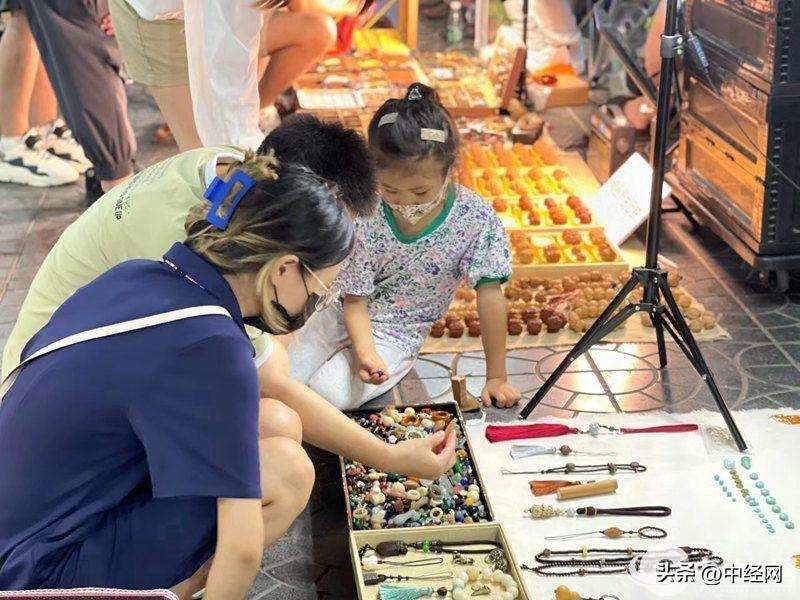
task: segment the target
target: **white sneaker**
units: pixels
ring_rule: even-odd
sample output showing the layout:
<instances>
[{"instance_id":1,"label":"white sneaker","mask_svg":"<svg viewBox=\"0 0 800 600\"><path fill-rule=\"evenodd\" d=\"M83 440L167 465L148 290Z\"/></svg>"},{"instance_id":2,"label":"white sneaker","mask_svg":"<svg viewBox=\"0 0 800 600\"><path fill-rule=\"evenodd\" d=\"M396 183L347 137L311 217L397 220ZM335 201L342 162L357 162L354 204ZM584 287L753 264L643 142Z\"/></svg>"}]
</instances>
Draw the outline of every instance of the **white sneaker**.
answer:
<instances>
[{"instance_id":1,"label":"white sneaker","mask_svg":"<svg viewBox=\"0 0 800 600\"><path fill-rule=\"evenodd\" d=\"M43 143L35 130L31 130L23 137L23 141L0 155L0 182L14 183L38 187L49 187L74 183L80 176L77 170L68 163L45 150Z\"/></svg>"},{"instance_id":2,"label":"white sneaker","mask_svg":"<svg viewBox=\"0 0 800 600\"><path fill-rule=\"evenodd\" d=\"M84 174L93 164L87 159L81 146L73 136L71 131L63 120L57 119L53 124L51 132L43 139L44 149L73 166L80 174Z\"/></svg>"},{"instance_id":3,"label":"white sneaker","mask_svg":"<svg viewBox=\"0 0 800 600\"><path fill-rule=\"evenodd\" d=\"M260 110L259 117L259 127L262 132L267 135L281 124L281 119L276 107L273 104Z\"/></svg>"}]
</instances>

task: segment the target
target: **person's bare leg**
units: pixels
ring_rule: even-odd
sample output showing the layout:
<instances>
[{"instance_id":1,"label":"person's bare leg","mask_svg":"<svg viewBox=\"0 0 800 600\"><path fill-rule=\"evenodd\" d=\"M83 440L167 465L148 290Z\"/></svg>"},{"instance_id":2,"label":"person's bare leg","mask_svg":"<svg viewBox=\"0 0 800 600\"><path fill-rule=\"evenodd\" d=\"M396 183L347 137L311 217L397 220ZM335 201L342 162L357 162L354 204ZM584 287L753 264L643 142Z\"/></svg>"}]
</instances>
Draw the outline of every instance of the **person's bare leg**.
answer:
<instances>
[{"instance_id":1,"label":"person's bare leg","mask_svg":"<svg viewBox=\"0 0 800 600\"><path fill-rule=\"evenodd\" d=\"M7 137L16 137L24 135L30 127L29 114L29 107L36 80L39 61L39 54L29 28L27 18L23 11L13 11L2 14L6 29L0 40L0 135Z\"/></svg>"},{"instance_id":2,"label":"person's bare leg","mask_svg":"<svg viewBox=\"0 0 800 600\"><path fill-rule=\"evenodd\" d=\"M152 86L148 90L155 100L166 122L169 126L180 151L185 151L202 147L202 143L196 128L189 85L167 87L158 87Z\"/></svg>"},{"instance_id":3,"label":"person's bare leg","mask_svg":"<svg viewBox=\"0 0 800 600\"><path fill-rule=\"evenodd\" d=\"M260 401L259 422L259 436L261 440L273 437L284 437L302 444L302 423L298 414L291 408L279 400L265 398Z\"/></svg>"},{"instance_id":4,"label":"person's bare leg","mask_svg":"<svg viewBox=\"0 0 800 600\"><path fill-rule=\"evenodd\" d=\"M29 118L30 126L35 126L37 127L54 122L58 115L58 109L57 100L43 64L40 61L38 67L32 96L30 101L29 112Z\"/></svg>"},{"instance_id":5,"label":"person's bare leg","mask_svg":"<svg viewBox=\"0 0 800 600\"><path fill-rule=\"evenodd\" d=\"M301 445L297 442L285 437L270 437L259 442L264 532L265 536L264 543L265 548L277 542L285 533L291 524L304 509L309 499L315 478L314 467ZM182 600L188 600L205 586L212 559L208 561L191 577L170 589Z\"/></svg>"},{"instance_id":6,"label":"person's bare leg","mask_svg":"<svg viewBox=\"0 0 800 600\"><path fill-rule=\"evenodd\" d=\"M321 14L309 13L278 12L271 16L262 33L261 55L268 55L270 59L259 84L259 91L261 108L272 105L283 91L292 86L295 79L304 73L322 56L332 47L336 39L336 25L332 18Z\"/></svg>"}]
</instances>

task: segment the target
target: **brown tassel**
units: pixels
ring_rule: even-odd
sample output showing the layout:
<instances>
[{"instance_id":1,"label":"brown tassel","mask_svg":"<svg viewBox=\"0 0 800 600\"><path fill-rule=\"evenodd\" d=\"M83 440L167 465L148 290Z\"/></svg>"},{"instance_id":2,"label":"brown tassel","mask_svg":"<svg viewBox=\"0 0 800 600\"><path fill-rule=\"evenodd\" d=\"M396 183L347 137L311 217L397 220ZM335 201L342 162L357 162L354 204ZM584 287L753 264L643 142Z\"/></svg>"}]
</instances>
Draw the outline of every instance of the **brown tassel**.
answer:
<instances>
[{"instance_id":1,"label":"brown tassel","mask_svg":"<svg viewBox=\"0 0 800 600\"><path fill-rule=\"evenodd\" d=\"M579 485L582 483L578 481L556 480L541 480L537 481L535 480L529 482L532 493L536 496L541 496L555 494L559 488L568 486Z\"/></svg>"}]
</instances>

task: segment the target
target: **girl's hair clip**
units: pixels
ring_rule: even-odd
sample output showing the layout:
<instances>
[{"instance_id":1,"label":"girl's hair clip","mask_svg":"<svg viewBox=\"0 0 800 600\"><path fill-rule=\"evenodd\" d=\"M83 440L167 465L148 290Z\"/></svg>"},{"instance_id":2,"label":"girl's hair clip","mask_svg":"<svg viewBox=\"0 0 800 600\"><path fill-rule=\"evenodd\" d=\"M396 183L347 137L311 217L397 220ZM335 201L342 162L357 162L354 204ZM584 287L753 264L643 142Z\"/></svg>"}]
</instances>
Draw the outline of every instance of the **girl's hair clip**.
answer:
<instances>
[{"instance_id":1,"label":"girl's hair clip","mask_svg":"<svg viewBox=\"0 0 800 600\"><path fill-rule=\"evenodd\" d=\"M388 113L381 117L378 123L378 128L385 125L394 123L397 121L399 114L398 112L391 112L393 113Z\"/></svg>"},{"instance_id":2,"label":"girl's hair clip","mask_svg":"<svg viewBox=\"0 0 800 600\"><path fill-rule=\"evenodd\" d=\"M422 140L429 141L434 141L440 143L446 143L447 137L447 133L445 130L426 128L421 128L420 132L420 136Z\"/></svg>"},{"instance_id":3,"label":"girl's hair clip","mask_svg":"<svg viewBox=\"0 0 800 600\"><path fill-rule=\"evenodd\" d=\"M408 93L407 100L412 101L418 101L422 99L422 96L417 86L414 86Z\"/></svg>"},{"instance_id":4,"label":"girl's hair clip","mask_svg":"<svg viewBox=\"0 0 800 600\"><path fill-rule=\"evenodd\" d=\"M212 204L205 217L206 221L219 230L226 230L235 210L245 194L256 184L256 180L243 171L238 169L230 175L227 181L219 177L215 178L205 191L204 198L209 200ZM220 214L223 203L233 190L237 182L241 186L224 212Z\"/></svg>"}]
</instances>

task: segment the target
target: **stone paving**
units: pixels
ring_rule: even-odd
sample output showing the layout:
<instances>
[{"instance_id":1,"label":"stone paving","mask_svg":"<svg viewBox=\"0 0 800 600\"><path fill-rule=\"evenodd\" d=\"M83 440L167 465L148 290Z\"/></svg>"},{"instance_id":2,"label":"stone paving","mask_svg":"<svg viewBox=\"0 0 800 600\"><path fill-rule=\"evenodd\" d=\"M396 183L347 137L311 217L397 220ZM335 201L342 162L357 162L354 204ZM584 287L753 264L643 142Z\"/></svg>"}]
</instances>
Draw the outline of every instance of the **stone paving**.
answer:
<instances>
[{"instance_id":1,"label":"stone paving","mask_svg":"<svg viewBox=\"0 0 800 600\"><path fill-rule=\"evenodd\" d=\"M692 231L687 221L676 213L665 217L663 254L679 264L687 287L698 300L716 312L733 339L700 344L729 405L734 409L789 406L800 407L800 281L795 276L788 294L776 294L760 285L732 251L707 230ZM263 565L249 595L250 600L355 599L348 549L344 502L336 457L311 449L317 468L317 481L310 504L283 539L265 553ZM657 370L654 344L606 345L591 352L592 362L562 378L557 391L535 414L571 415L578 412L641 411L662 407L677 412L714 407L710 395L675 347L670 343L670 370L663 372ZM83 189L77 186L42 190L0 184L0 342L5 342L35 271L58 236L85 208ZM460 355L438 355L420 359L414 371L383 401L410 403L449 399L449 378L452 372L467 376L472 393L480 392L485 365L479 353ZM151 99L134 85L129 91L131 117L139 135L139 165L146 166L174 153L174 146L153 146L149 141L160 119ZM536 390L566 348L543 348L510 352L507 366L515 384L528 395ZM549 114L556 140L562 145L581 146L586 110L568 110ZM513 420L515 411L488 410L487 421Z\"/></svg>"}]
</instances>

